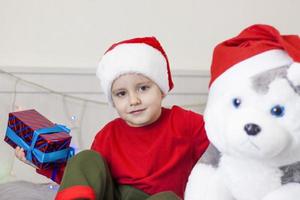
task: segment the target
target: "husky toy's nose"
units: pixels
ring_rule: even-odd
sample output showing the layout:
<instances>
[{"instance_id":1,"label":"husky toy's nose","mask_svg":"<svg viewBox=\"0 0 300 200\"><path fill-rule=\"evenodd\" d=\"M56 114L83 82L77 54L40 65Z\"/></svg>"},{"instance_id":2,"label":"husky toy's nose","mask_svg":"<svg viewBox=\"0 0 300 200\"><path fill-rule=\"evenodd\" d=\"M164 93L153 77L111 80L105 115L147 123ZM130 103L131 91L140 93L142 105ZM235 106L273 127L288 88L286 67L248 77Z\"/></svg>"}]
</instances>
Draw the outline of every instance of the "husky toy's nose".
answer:
<instances>
[{"instance_id":1,"label":"husky toy's nose","mask_svg":"<svg viewBox=\"0 0 300 200\"><path fill-rule=\"evenodd\" d=\"M261 130L260 126L256 124L253 123L249 123L245 125L244 128L244 129L248 135L254 136L258 134Z\"/></svg>"}]
</instances>

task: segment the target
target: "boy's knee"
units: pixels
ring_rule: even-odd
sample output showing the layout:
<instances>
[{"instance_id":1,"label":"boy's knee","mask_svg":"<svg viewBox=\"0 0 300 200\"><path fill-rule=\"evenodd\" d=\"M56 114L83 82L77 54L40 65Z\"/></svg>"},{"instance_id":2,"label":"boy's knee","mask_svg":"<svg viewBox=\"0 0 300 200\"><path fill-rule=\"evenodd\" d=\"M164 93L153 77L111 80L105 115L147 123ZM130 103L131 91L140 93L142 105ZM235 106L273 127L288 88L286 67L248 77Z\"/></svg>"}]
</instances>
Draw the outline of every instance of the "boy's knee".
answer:
<instances>
[{"instance_id":1,"label":"boy's knee","mask_svg":"<svg viewBox=\"0 0 300 200\"><path fill-rule=\"evenodd\" d=\"M177 196L174 192L170 191L165 191L167 192L161 192L154 195L146 199L149 200L181 200L181 198Z\"/></svg>"},{"instance_id":2,"label":"boy's knee","mask_svg":"<svg viewBox=\"0 0 300 200\"><path fill-rule=\"evenodd\" d=\"M97 152L92 150L84 150L76 154L72 159L71 157L70 162L77 162L87 164L91 162L93 163L97 162L99 163L103 163L104 161L104 160L100 154L100 153Z\"/></svg>"}]
</instances>

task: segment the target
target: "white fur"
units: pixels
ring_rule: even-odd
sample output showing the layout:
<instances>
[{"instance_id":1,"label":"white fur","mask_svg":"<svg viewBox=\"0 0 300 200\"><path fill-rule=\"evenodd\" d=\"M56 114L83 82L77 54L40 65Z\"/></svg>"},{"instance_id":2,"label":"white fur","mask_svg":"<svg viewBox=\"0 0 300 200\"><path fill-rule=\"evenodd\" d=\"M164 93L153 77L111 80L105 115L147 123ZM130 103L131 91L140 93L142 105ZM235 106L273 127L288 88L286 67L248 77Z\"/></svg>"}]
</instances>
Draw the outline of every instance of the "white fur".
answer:
<instances>
[{"instance_id":1,"label":"white fur","mask_svg":"<svg viewBox=\"0 0 300 200\"><path fill-rule=\"evenodd\" d=\"M187 185L187 187L185 193L185 199L192 200L197 200L201 199L201 194L205 194L208 188L208 183L202 180L210 180L211 178L215 173L215 169L211 166L200 163L198 163L193 169L191 173L192 174L189 178ZM193 186L197 186L198 187L193 187Z\"/></svg>"},{"instance_id":2,"label":"white fur","mask_svg":"<svg viewBox=\"0 0 300 200\"><path fill-rule=\"evenodd\" d=\"M294 85L300 85L300 78L299 80L300 74L300 63L295 63L297 62L293 63L290 67L290 69L288 74L288 78L292 81Z\"/></svg>"},{"instance_id":3,"label":"white fur","mask_svg":"<svg viewBox=\"0 0 300 200\"><path fill-rule=\"evenodd\" d=\"M274 68L290 64L290 59L286 54L279 50L272 50L254 57L244 62L238 68L230 69L226 72L214 82L210 89L207 105L204 115L206 131L211 142L220 150L222 155L218 167L213 173L208 165L196 166L192 171L186 191L186 200L294 200L299 199L300 188L300 184L290 183L282 186L281 179L283 172L278 168L281 166L291 164L300 160L300 95L295 92L286 79L280 78L275 79L268 87L267 93L261 94L254 90L252 86L252 76L265 70L272 69L272 65L265 65L268 61L270 55L274 55L278 62L273 63ZM244 125L249 123L253 123L257 124L261 127L261 131L258 135L252 136L247 135L244 129ZM277 117L271 114L271 108L276 105L281 105L285 107L285 113L283 117ZM234 98L239 98L242 102L238 109L233 106L232 102ZM300 80L299 72L297 76L293 76L294 80ZM260 55L268 60L265 60L257 59Z\"/></svg>"},{"instance_id":4,"label":"white fur","mask_svg":"<svg viewBox=\"0 0 300 200\"><path fill-rule=\"evenodd\" d=\"M300 193L299 184L294 183L290 183L290 184L285 185L281 187L277 190L273 191L263 198L263 200L294 200L299 198L300 197Z\"/></svg>"}]
</instances>

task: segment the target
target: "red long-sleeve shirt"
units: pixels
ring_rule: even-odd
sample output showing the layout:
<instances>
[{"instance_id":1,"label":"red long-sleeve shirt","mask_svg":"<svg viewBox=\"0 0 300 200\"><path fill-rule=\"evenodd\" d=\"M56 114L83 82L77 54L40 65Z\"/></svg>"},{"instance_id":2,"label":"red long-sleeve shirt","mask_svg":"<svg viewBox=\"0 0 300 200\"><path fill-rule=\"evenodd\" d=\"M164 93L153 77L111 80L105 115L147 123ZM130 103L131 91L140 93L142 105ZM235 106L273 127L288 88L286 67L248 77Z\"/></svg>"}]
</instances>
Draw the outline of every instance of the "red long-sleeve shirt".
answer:
<instances>
[{"instance_id":1,"label":"red long-sleeve shirt","mask_svg":"<svg viewBox=\"0 0 300 200\"><path fill-rule=\"evenodd\" d=\"M175 106L170 109L163 108L160 118L155 122L149 125L142 127L131 127L127 125L125 121L120 118L115 119L106 125L96 136L90 148L98 152L106 159L113 178L118 184L130 185L143 191L148 194L153 194L164 191L172 191L183 198L185 188L190 172L195 164L206 149L209 143L204 128L204 122L202 116L191 111L187 111L177 106ZM64 168L61 168L57 173L56 181L60 183ZM49 177L52 175L52 170L44 171L38 171L38 172Z\"/></svg>"}]
</instances>

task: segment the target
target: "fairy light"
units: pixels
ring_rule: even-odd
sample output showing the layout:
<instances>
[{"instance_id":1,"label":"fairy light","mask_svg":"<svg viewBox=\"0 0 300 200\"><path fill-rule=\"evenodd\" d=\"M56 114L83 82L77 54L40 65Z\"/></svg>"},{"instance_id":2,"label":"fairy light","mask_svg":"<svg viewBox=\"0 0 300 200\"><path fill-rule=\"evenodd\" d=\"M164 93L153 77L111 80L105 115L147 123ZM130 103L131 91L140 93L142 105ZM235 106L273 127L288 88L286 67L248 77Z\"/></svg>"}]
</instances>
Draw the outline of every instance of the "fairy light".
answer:
<instances>
[{"instance_id":1,"label":"fairy light","mask_svg":"<svg viewBox=\"0 0 300 200\"><path fill-rule=\"evenodd\" d=\"M72 117L71 115L71 120L74 121L76 121L77 118L74 114Z\"/></svg>"},{"instance_id":2,"label":"fairy light","mask_svg":"<svg viewBox=\"0 0 300 200\"><path fill-rule=\"evenodd\" d=\"M55 184L49 184L48 188L51 190L58 191L59 187L59 185Z\"/></svg>"},{"instance_id":3,"label":"fairy light","mask_svg":"<svg viewBox=\"0 0 300 200\"><path fill-rule=\"evenodd\" d=\"M29 81L25 79L21 78L17 76L12 73L5 71L1 69L0 69L0 73L7 75L15 79L15 88L14 90L17 95L16 88L19 82L27 83L29 85L33 87L41 89L42 91L46 91L51 94L55 94L64 97L68 97L68 98L80 101L86 101L90 103L101 105L108 105L108 103L106 102L95 101L93 100L83 98L71 95L65 94L66 93L56 91L44 86L31 81ZM4 67L4 66L0 66L0 68L5 68ZM15 101L15 95L14 97L13 104Z\"/></svg>"},{"instance_id":4,"label":"fairy light","mask_svg":"<svg viewBox=\"0 0 300 200\"><path fill-rule=\"evenodd\" d=\"M74 136L78 139L78 144L72 144L72 146L75 150L77 152L83 149L83 138L82 129L84 116L86 115L86 109L89 104L93 104L99 106L99 105L104 106L108 106L107 102L96 101L88 99L70 95L65 93L56 91L31 81L29 81L19 77L12 73L4 71L5 70L0 69L0 73L6 75L10 77L15 81L13 87L11 107L11 111L19 111L24 109L24 106L20 105L21 104L16 104L18 95L19 94L18 87L22 83L33 88L41 91L41 94L45 94L42 92L46 91L47 94L52 95L56 95L61 97L63 105L63 113L65 114L66 118L71 124L71 134L77 134L72 136ZM69 101L74 101L79 102L80 111L77 115L70 111ZM206 103L201 103L199 104L192 104L180 105L183 107L188 108L192 108L203 109ZM58 188L56 185L50 185L48 189L55 190ZM12 176L16 176L12 169L9 173ZM13 160L11 164L14 164L15 159L11 159ZM1 65L0 68L4 68ZM165 106L168 107L168 105Z\"/></svg>"}]
</instances>

